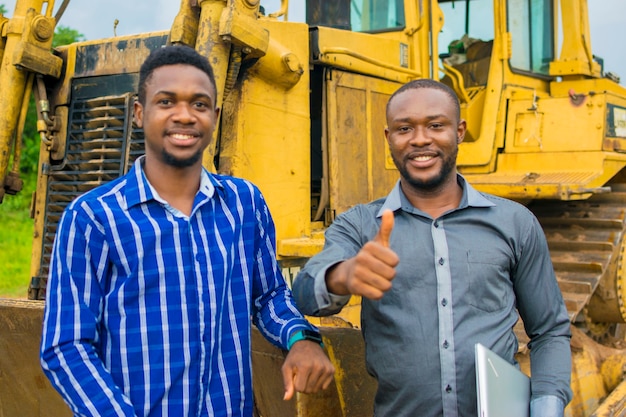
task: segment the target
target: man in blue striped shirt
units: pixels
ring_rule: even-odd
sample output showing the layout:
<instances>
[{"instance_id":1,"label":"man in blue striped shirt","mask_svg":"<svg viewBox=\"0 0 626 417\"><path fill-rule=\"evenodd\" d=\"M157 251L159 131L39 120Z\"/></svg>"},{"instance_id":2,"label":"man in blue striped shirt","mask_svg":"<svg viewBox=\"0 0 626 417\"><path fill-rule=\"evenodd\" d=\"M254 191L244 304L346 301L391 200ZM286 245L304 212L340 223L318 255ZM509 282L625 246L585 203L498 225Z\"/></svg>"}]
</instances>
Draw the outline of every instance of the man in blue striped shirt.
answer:
<instances>
[{"instance_id":1,"label":"man in blue striped shirt","mask_svg":"<svg viewBox=\"0 0 626 417\"><path fill-rule=\"evenodd\" d=\"M329 386L335 370L318 343L306 339L317 330L307 322L294 305L275 258L275 228L265 201L257 187L245 180L211 174L202 167L202 155L212 136L218 116L215 81L208 61L189 47L171 46L153 52L141 67L135 120L145 130L146 155L138 159L128 174L81 196L67 207L58 228L51 261L41 348L42 368L77 416L252 416L251 320L274 345L290 350L282 367L286 399L291 399L295 391L310 393Z\"/></svg>"}]
</instances>

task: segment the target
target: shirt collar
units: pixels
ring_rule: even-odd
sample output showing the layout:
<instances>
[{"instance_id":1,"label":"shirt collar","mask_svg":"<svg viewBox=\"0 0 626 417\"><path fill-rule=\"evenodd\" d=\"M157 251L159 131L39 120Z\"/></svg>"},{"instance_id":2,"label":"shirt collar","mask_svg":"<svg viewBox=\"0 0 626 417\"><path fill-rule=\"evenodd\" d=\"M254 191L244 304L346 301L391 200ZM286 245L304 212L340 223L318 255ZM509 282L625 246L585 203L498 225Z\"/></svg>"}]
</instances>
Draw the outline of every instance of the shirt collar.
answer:
<instances>
[{"instance_id":1,"label":"shirt collar","mask_svg":"<svg viewBox=\"0 0 626 417\"><path fill-rule=\"evenodd\" d=\"M146 156L142 155L136 160L126 176L127 180L125 194L125 199L127 204L127 208L153 200L167 204L158 194L157 192L147 179L143 170L143 162ZM195 199L197 204L213 197L215 193L216 188L222 188L223 186L220 181L203 167L201 173L201 180L199 189Z\"/></svg>"},{"instance_id":2,"label":"shirt collar","mask_svg":"<svg viewBox=\"0 0 626 417\"><path fill-rule=\"evenodd\" d=\"M495 203L488 199L481 193L471 186L462 175L457 173L457 181L463 191L462 198L458 209L463 209L469 207L490 207L495 206ZM385 200L377 214L377 218L381 216L383 211L387 209L394 211L402 209L403 205L407 207L412 207L401 188L399 179L396 184Z\"/></svg>"}]
</instances>

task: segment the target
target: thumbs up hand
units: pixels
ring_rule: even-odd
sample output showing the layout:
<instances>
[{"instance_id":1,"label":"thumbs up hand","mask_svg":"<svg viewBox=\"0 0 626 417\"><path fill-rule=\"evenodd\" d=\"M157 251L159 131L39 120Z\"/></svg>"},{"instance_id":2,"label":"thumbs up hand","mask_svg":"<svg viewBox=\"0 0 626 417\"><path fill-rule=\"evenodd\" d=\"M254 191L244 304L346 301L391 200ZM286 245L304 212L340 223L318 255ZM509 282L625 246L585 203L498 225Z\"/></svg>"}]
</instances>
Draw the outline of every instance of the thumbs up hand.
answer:
<instances>
[{"instance_id":1,"label":"thumbs up hand","mask_svg":"<svg viewBox=\"0 0 626 417\"><path fill-rule=\"evenodd\" d=\"M335 294L353 294L376 300L381 298L392 286L392 282L396 272L395 268L399 262L397 254L389 248L389 239L394 226L394 213L390 210L385 210L382 215L381 225L377 235L363 246L356 256L338 264L327 271L326 280L328 291Z\"/></svg>"},{"instance_id":2,"label":"thumbs up hand","mask_svg":"<svg viewBox=\"0 0 626 417\"><path fill-rule=\"evenodd\" d=\"M378 233L373 240L373 241L378 243L387 248L389 247L389 239L394 226L394 215L392 211L387 209L382 213L381 220L381 225Z\"/></svg>"}]
</instances>

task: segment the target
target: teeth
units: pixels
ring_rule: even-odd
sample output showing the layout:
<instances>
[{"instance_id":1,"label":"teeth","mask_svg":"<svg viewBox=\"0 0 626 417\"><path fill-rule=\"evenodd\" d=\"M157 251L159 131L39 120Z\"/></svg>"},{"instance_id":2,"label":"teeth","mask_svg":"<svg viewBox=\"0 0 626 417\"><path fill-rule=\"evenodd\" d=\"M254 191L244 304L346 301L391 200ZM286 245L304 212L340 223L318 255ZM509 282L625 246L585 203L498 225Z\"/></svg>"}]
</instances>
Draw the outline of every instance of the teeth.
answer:
<instances>
[{"instance_id":1,"label":"teeth","mask_svg":"<svg viewBox=\"0 0 626 417\"><path fill-rule=\"evenodd\" d=\"M422 161L427 161L433 158L432 156L418 156L412 159L419 162Z\"/></svg>"},{"instance_id":2,"label":"teeth","mask_svg":"<svg viewBox=\"0 0 626 417\"><path fill-rule=\"evenodd\" d=\"M193 135L177 134L173 134L169 135L174 139L179 140L184 140L193 139L194 137Z\"/></svg>"}]
</instances>

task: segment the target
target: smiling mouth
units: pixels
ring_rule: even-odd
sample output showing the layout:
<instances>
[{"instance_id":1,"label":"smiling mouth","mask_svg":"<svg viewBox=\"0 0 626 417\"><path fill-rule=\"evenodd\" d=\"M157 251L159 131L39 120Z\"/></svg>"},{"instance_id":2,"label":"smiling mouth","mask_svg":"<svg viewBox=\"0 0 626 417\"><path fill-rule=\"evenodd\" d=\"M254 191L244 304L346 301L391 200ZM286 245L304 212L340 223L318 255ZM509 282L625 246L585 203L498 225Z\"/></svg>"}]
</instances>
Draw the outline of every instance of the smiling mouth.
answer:
<instances>
[{"instance_id":1,"label":"smiling mouth","mask_svg":"<svg viewBox=\"0 0 626 417\"><path fill-rule=\"evenodd\" d=\"M425 162L430 160L434 158L436 156L432 155L419 155L412 158L410 158L414 161L419 162Z\"/></svg>"},{"instance_id":2,"label":"smiling mouth","mask_svg":"<svg viewBox=\"0 0 626 417\"><path fill-rule=\"evenodd\" d=\"M175 140L186 141L194 139L198 136L194 135L188 134L170 134L169 136Z\"/></svg>"}]
</instances>

